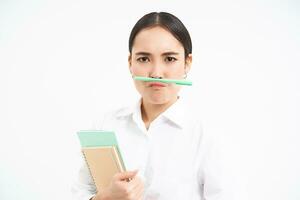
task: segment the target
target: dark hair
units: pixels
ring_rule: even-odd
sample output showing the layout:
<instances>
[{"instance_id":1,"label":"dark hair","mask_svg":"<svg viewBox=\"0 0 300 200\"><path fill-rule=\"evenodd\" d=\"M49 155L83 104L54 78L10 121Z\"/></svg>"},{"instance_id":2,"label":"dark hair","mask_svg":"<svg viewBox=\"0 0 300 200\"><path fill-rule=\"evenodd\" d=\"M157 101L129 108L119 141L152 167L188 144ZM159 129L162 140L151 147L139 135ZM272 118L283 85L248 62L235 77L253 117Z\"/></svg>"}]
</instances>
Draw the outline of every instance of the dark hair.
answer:
<instances>
[{"instance_id":1,"label":"dark hair","mask_svg":"<svg viewBox=\"0 0 300 200\"><path fill-rule=\"evenodd\" d=\"M129 51L131 54L134 41L135 38L138 33L145 28L153 26L160 26L167 29L179 42L183 45L185 53L185 59L188 55L188 54L192 53L192 44L190 36L188 31L182 22L175 16L169 13L165 12L152 12L145 15L140 19L137 22L133 28L130 35L129 40Z\"/></svg>"}]
</instances>

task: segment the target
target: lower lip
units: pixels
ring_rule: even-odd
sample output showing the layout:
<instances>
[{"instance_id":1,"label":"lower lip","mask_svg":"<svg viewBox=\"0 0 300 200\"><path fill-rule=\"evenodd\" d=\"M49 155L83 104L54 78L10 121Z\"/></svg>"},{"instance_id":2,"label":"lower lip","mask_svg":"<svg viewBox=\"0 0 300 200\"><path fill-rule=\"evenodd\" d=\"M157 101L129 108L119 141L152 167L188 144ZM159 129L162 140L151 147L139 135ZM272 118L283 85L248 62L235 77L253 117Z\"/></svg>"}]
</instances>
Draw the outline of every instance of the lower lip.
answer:
<instances>
[{"instance_id":1,"label":"lower lip","mask_svg":"<svg viewBox=\"0 0 300 200\"><path fill-rule=\"evenodd\" d=\"M152 84L151 86L150 84L150 87L155 88L161 88L166 86L156 84Z\"/></svg>"}]
</instances>

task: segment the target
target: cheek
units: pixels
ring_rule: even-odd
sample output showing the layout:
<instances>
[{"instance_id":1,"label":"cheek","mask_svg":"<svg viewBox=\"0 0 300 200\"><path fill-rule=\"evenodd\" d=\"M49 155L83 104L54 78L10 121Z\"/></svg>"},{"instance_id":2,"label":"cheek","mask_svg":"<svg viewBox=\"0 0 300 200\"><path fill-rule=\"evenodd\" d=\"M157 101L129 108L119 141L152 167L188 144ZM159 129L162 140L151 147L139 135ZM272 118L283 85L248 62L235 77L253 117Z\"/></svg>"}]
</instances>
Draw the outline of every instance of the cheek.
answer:
<instances>
[{"instance_id":1,"label":"cheek","mask_svg":"<svg viewBox=\"0 0 300 200\"><path fill-rule=\"evenodd\" d=\"M166 76L176 78L181 78L184 74L184 66L180 65L177 66L172 68L172 70L168 70L167 74L168 72L168 75Z\"/></svg>"},{"instance_id":2,"label":"cheek","mask_svg":"<svg viewBox=\"0 0 300 200\"><path fill-rule=\"evenodd\" d=\"M132 66L131 69L132 73L136 75L140 75L147 74L147 69L144 67L136 66Z\"/></svg>"},{"instance_id":3,"label":"cheek","mask_svg":"<svg viewBox=\"0 0 300 200\"><path fill-rule=\"evenodd\" d=\"M181 87L175 84L173 84L170 88L171 93L176 93L176 94L180 91Z\"/></svg>"}]
</instances>

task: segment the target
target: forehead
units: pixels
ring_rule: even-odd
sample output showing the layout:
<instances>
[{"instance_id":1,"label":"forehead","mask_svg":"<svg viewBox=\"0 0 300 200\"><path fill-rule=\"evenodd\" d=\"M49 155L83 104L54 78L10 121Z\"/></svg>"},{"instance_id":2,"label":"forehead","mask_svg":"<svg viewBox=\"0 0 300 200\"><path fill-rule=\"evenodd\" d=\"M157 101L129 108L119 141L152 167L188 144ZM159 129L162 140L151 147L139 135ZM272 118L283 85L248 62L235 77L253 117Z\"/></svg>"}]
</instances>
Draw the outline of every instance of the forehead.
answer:
<instances>
[{"instance_id":1,"label":"forehead","mask_svg":"<svg viewBox=\"0 0 300 200\"><path fill-rule=\"evenodd\" d=\"M184 49L181 43L167 30L166 29L159 26L154 26L156 27L152 27L146 28L140 31L136 36L134 40L132 51L133 54L139 51L143 51L151 53L161 53L169 51L176 51L176 52L184 54Z\"/></svg>"}]
</instances>

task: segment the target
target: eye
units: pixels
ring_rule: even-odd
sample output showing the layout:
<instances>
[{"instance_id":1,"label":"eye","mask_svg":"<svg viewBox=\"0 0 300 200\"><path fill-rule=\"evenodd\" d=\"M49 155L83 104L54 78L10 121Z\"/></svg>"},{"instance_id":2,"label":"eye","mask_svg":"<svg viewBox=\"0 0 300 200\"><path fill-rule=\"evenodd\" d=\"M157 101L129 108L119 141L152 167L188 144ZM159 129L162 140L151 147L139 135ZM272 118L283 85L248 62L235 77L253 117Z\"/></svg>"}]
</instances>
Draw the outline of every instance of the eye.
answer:
<instances>
[{"instance_id":1,"label":"eye","mask_svg":"<svg viewBox=\"0 0 300 200\"><path fill-rule=\"evenodd\" d=\"M145 56L137 58L137 62L138 61L143 63L151 61L150 60L148 57Z\"/></svg>"},{"instance_id":2,"label":"eye","mask_svg":"<svg viewBox=\"0 0 300 200\"><path fill-rule=\"evenodd\" d=\"M165 58L165 61L168 62L174 62L178 60L174 57L169 56Z\"/></svg>"}]
</instances>

